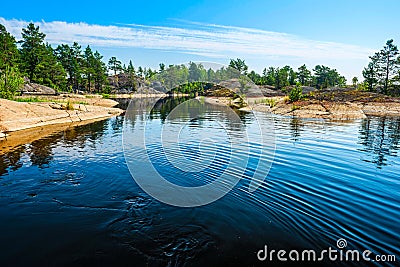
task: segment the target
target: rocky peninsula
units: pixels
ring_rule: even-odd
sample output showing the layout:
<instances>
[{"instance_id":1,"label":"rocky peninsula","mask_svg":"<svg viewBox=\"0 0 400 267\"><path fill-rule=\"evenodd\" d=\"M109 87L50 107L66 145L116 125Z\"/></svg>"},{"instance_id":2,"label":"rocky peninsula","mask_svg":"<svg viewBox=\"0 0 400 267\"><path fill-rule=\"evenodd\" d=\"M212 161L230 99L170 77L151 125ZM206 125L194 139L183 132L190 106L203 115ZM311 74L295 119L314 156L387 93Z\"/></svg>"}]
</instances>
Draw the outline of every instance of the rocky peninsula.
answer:
<instances>
[{"instance_id":1,"label":"rocky peninsula","mask_svg":"<svg viewBox=\"0 0 400 267\"><path fill-rule=\"evenodd\" d=\"M114 107L119 103L110 99L105 99L100 96L85 96L69 94L67 95L34 97L22 99L15 99L18 101L13 101L4 99L0 99L0 136L4 138L14 132L23 130L57 124L65 124L89 122L108 118L122 113L124 110Z\"/></svg>"}]
</instances>

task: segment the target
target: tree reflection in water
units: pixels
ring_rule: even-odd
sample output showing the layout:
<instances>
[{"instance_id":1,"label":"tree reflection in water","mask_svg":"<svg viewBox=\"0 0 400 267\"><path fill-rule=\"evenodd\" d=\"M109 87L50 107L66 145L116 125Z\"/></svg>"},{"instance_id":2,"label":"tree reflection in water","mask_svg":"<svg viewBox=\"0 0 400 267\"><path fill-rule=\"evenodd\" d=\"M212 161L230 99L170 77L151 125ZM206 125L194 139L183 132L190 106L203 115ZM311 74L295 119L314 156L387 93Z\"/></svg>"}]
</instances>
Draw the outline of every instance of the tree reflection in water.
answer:
<instances>
[{"instance_id":1,"label":"tree reflection in water","mask_svg":"<svg viewBox=\"0 0 400 267\"><path fill-rule=\"evenodd\" d=\"M298 118L292 118L290 121L290 129L292 137L292 140L295 142L299 140L301 133L302 129L304 126L304 124L302 120Z\"/></svg>"},{"instance_id":2,"label":"tree reflection in water","mask_svg":"<svg viewBox=\"0 0 400 267\"><path fill-rule=\"evenodd\" d=\"M53 158L53 148L57 146L58 143L62 143L66 146L83 148L90 141L90 145L96 146L94 141L103 136L109 125L109 120L104 120L85 125L68 128L67 130L63 131L44 137L29 144L19 146L8 152L0 155L0 176L6 174L10 171L14 171L23 166L21 158L25 154L29 156L31 164L40 168L46 168ZM121 129L123 121L123 117L111 119L111 124L113 129Z\"/></svg>"},{"instance_id":3,"label":"tree reflection in water","mask_svg":"<svg viewBox=\"0 0 400 267\"><path fill-rule=\"evenodd\" d=\"M361 126L359 133L359 144L363 145L361 151L368 152L371 158L367 159L364 159L364 161L370 162L375 164L379 169L383 166L387 165L387 156L396 156L399 149L400 129L400 118L392 117L372 117L362 121Z\"/></svg>"},{"instance_id":4,"label":"tree reflection in water","mask_svg":"<svg viewBox=\"0 0 400 267\"><path fill-rule=\"evenodd\" d=\"M82 148L88 145L95 147L98 140L104 135L105 131L110 130L114 132L118 132L122 131L124 120L123 115L109 120L96 122L86 125L68 128L67 130L48 136L25 145L21 145L6 153L0 153L0 176L6 174L10 171L15 171L22 167L23 163L21 159L24 155L28 156L32 164L40 168L46 168L53 158L53 150L60 142L66 146ZM361 121L358 139L358 143L362 145L360 151L367 152L367 157L361 160L373 163L376 167L381 168L387 164L388 157L397 155L399 149L400 133L400 118L394 117L371 117ZM156 104L150 115L150 119L159 117L160 119L165 120L172 109L188 99L182 98L175 99L167 98L160 101ZM305 125L301 119L292 119L289 123L293 141L298 141ZM236 131L243 130L241 127L245 127L246 121L253 119L248 113L238 113L243 124L238 128L238 125L226 125ZM135 119L141 118L132 116L130 123L135 125ZM144 100L136 100L140 102Z\"/></svg>"}]
</instances>

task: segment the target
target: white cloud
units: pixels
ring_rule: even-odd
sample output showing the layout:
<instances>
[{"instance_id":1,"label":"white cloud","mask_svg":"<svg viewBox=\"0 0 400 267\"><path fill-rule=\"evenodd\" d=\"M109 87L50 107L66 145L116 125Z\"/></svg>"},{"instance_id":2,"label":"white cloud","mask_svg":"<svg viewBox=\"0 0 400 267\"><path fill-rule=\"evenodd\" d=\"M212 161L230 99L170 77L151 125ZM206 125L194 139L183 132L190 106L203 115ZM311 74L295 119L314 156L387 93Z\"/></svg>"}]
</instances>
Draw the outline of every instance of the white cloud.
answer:
<instances>
[{"instance_id":1,"label":"white cloud","mask_svg":"<svg viewBox=\"0 0 400 267\"><path fill-rule=\"evenodd\" d=\"M83 45L89 44L97 47L132 48L136 47L161 50L178 52L214 58L229 58L233 56L254 58L273 57L327 60L331 59L356 60L365 59L374 52L368 48L348 44L310 40L294 35L248 28L196 23L187 23L181 27L173 27L151 26L133 24L129 25L112 25L106 26L83 23L69 23L60 21L44 22L46 21L33 22L40 27L42 32L47 33L46 41L52 44L69 43L76 41ZM8 20L0 17L0 22L17 38L21 38L20 31L30 22L21 20L12 19Z\"/></svg>"}]
</instances>

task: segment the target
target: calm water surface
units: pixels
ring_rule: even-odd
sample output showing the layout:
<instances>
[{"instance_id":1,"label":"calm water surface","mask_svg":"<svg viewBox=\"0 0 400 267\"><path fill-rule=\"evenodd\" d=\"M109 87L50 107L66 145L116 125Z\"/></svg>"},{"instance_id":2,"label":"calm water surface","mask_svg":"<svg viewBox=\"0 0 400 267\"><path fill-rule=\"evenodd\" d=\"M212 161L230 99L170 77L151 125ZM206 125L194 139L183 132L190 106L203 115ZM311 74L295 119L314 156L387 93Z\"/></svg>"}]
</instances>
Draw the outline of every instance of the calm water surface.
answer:
<instances>
[{"instance_id":1,"label":"calm water surface","mask_svg":"<svg viewBox=\"0 0 400 267\"><path fill-rule=\"evenodd\" d=\"M395 254L398 264L400 239L400 159L398 154L400 146L400 118L371 118L349 122L332 122L275 117L276 145L275 159L265 184L252 194L248 192L250 170L231 192L216 202L196 208L178 208L161 203L144 193L133 180L126 165L122 147L122 135L124 123L133 129L146 123L157 129L168 123L181 123L167 118L168 112L176 103L167 101L154 110L150 117L140 113L126 122L122 116L70 129L15 148L12 152L0 153L0 266L69 266L73 265L116 266L251 266L260 264L255 254L266 245L272 249L326 249L330 246L336 249L336 239L345 238L349 249L370 250L377 254ZM218 153L212 168L198 175L185 174L168 163L156 145L148 150L156 168L176 183L188 186L199 186L225 170L223 162L229 161L229 153ZM217 109L203 113L202 118L190 125L185 134L209 133L210 127L214 127L213 140L223 148L227 139L222 127L240 131L244 126L250 133L255 121L251 114L240 114L241 125L230 125L223 112ZM182 148L190 156L196 157L198 146L184 143ZM217 120L221 122L219 130L212 122ZM265 160L254 152L254 160Z\"/></svg>"}]
</instances>

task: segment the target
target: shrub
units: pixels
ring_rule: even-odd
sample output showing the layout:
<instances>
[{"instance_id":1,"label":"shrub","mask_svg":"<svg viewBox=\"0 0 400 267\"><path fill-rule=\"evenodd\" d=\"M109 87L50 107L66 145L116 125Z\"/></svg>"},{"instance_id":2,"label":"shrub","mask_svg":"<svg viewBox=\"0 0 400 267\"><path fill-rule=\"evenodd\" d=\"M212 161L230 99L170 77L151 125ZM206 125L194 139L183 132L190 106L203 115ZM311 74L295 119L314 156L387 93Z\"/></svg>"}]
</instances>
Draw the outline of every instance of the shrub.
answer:
<instances>
[{"instance_id":1,"label":"shrub","mask_svg":"<svg viewBox=\"0 0 400 267\"><path fill-rule=\"evenodd\" d=\"M74 108L73 103L69 100L68 100L65 107L65 110L74 110Z\"/></svg>"},{"instance_id":2,"label":"shrub","mask_svg":"<svg viewBox=\"0 0 400 267\"><path fill-rule=\"evenodd\" d=\"M291 89L291 90L289 94L289 98L290 102L295 102L299 100L303 97L302 93L302 89L301 84L297 83L295 87Z\"/></svg>"},{"instance_id":3,"label":"shrub","mask_svg":"<svg viewBox=\"0 0 400 267\"><path fill-rule=\"evenodd\" d=\"M21 88L24 83L24 81L19 72L17 68L7 67L3 70L0 70L0 98L12 99L15 95L17 91Z\"/></svg>"},{"instance_id":4,"label":"shrub","mask_svg":"<svg viewBox=\"0 0 400 267\"><path fill-rule=\"evenodd\" d=\"M276 104L277 104L275 99L271 98L268 98L264 100L264 103L268 105L272 108L276 106Z\"/></svg>"},{"instance_id":5,"label":"shrub","mask_svg":"<svg viewBox=\"0 0 400 267\"><path fill-rule=\"evenodd\" d=\"M290 100L289 96L285 96L283 99L284 103L286 103L286 104L290 102Z\"/></svg>"},{"instance_id":6,"label":"shrub","mask_svg":"<svg viewBox=\"0 0 400 267\"><path fill-rule=\"evenodd\" d=\"M292 105L291 111L294 111L300 109L300 106L294 105Z\"/></svg>"}]
</instances>

